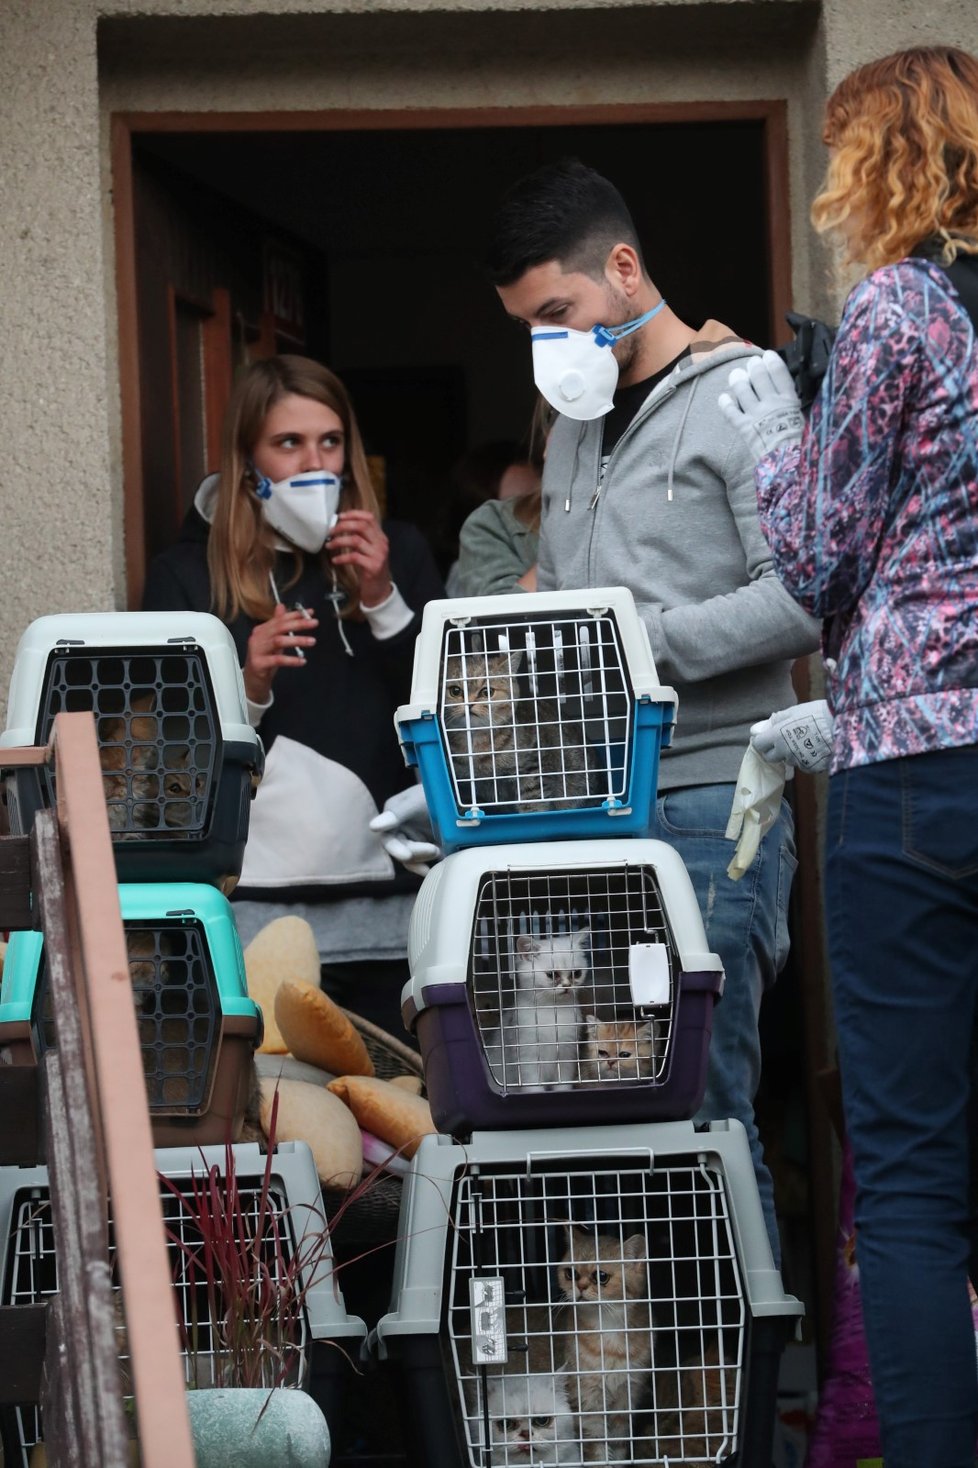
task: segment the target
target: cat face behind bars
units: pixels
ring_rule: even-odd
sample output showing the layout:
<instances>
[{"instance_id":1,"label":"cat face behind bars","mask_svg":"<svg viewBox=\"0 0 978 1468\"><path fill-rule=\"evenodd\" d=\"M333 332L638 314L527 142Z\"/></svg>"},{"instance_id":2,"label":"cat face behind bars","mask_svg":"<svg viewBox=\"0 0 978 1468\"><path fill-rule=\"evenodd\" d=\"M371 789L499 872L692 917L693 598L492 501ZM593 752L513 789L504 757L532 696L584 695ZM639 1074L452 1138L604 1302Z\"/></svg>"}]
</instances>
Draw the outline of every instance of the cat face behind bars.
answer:
<instances>
[{"instance_id":1,"label":"cat face behind bars","mask_svg":"<svg viewBox=\"0 0 978 1468\"><path fill-rule=\"evenodd\" d=\"M605 1083L649 1078L654 1075L656 1063L654 1021L650 1018L639 1020L632 1018L603 1020L589 1013L584 1020L581 1071L582 1078Z\"/></svg>"},{"instance_id":2,"label":"cat face behind bars","mask_svg":"<svg viewBox=\"0 0 978 1468\"><path fill-rule=\"evenodd\" d=\"M484 807L510 803L520 810L553 810L577 806L590 795L587 746L583 724L567 716L556 699L522 696L518 676L523 654L504 651L494 654L476 652L448 654L442 712L453 771L463 803Z\"/></svg>"},{"instance_id":3,"label":"cat face behind bars","mask_svg":"<svg viewBox=\"0 0 978 1468\"><path fill-rule=\"evenodd\" d=\"M489 1463L506 1467L525 1464L556 1465L577 1465L581 1463L580 1443L575 1419L569 1400L566 1374L559 1370L555 1373L537 1373L522 1375L508 1373L487 1377L486 1406L489 1422ZM477 1443L483 1447L483 1419L481 1412L476 1416Z\"/></svg>"},{"instance_id":4,"label":"cat face behind bars","mask_svg":"<svg viewBox=\"0 0 978 1468\"><path fill-rule=\"evenodd\" d=\"M517 689L515 668L508 652L493 653L450 653L446 659L443 713L450 751L458 759L452 760L458 776L474 775L481 778L515 773Z\"/></svg>"},{"instance_id":5,"label":"cat face behind bars","mask_svg":"<svg viewBox=\"0 0 978 1468\"><path fill-rule=\"evenodd\" d=\"M194 818L193 795L201 793L203 781L189 772L193 753L188 743L159 743L159 721L152 711L156 696L150 693L133 698L131 717L102 717L98 721L99 757L111 831L122 839L136 839L138 831L161 829L172 831L187 830Z\"/></svg>"}]
</instances>

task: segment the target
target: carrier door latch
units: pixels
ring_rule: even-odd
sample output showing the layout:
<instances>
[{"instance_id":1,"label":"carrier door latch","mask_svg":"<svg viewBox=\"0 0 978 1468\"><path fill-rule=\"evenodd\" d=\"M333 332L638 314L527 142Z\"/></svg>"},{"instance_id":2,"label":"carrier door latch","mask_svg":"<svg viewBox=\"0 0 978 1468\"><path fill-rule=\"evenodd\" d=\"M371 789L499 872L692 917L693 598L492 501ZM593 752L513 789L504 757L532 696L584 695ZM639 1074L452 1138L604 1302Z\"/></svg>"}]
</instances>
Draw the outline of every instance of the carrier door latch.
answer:
<instances>
[{"instance_id":1,"label":"carrier door latch","mask_svg":"<svg viewBox=\"0 0 978 1468\"><path fill-rule=\"evenodd\" d=\"M477 1277L470 1280L469 1286L470 1298L472 1355L474 1366L499 1364L507 1362L508 1355L505 1315L505 1303L504 1282L501 1277Z\"/></svg>"}]
</instances>

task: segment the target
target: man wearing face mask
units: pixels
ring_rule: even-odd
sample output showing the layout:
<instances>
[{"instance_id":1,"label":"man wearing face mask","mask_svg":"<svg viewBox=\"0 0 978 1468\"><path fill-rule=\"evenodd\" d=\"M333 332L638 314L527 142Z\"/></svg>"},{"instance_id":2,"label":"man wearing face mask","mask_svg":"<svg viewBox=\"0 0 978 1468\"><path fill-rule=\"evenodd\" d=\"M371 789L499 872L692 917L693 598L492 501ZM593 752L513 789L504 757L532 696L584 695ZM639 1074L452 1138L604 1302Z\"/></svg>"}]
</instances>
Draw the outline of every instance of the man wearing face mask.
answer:
<instances>
[{"instance_id":1,"label":"man wearing face mask","mask_svg":"<svg viewBox=\"0 0 978 1468\"><path fill-rule=\"evenodd\" d=\"M707 1091L700 1119L738 1117L748 1131L772 1246L779 1257L773 1190L753 1121L753 1100L760 1077L759 1006L787 956L786 910L795 861L791 810L786 802L741 882L727 877L732 848L724 836L751 724L794 702L789 666L818 645L818 625L792 602L779 584L757 519L752 457L744 441L725 421L715 401L734 365L757 351L716 320L695 331L672 312L646 271L634 222L614 185L574 159L541 168L512 187L498 208L488 258L489 274L507 314L530 329L535 385L559 414L549 438L544 473L538 580L539 590L625 584L633 593L648 631L659 676L680 693L674 742L661 761L656 821L651 834L676 847L691 873L711 946L723 958L727 986L714 1018Z\"/></svg>"}]
</instances>

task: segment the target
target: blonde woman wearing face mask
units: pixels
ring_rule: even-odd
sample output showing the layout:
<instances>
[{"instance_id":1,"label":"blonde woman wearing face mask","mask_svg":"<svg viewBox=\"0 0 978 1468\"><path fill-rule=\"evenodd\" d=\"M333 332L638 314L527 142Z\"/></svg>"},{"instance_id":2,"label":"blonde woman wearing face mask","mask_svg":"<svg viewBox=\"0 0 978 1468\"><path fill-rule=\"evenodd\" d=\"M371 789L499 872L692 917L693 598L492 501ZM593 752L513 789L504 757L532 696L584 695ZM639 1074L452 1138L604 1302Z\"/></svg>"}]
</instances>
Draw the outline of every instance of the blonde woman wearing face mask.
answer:
<instances>
[{"instance_id":1,"label":"blonde woman wearing face mask","mask_svg":"<svg viewBox=\"0 0 978 1468\"><path fill-rule=\"evenodd\" d=\"M733 377L723 405L728 418L763 446L756 472L761 517L779 576L802 606L822 618L829 708L834 716L828 804L825 895L844 1100L857 1188L855 1220L863 1309L886 1468L973 1468L978 1437L978 1375L968 1290L970 1237L968 1117L972 1042L978 992L978 58L951 47L911 49L862 66L842 81L827 103L824 140L831 151L827 183L812 208L815 227L836 233L847 261L869 271L848 297L822 387L803 426L789 375L772 353Z\"/></svg>"},{"instance_id":2,"label":"blonde woman wearing face mask","mask_svg":"<svg viewBox=\"0 0 978 1468\"><path fill-rule=\"evenodd\" d=\"M144 610L187 609L213 612L227 624L239 649L250 716L266 745L266 773L255 803L234 913L245 943L270 919L291 912L310 920L319 943L324 988L342 1003L399 1035L399 990L407 976L405 935L418 878L390 857L369 823L389 798L413 782L402 760L392 722L394 708L409 696L414 641L425 602L444 593L422 534L406 523L381 521L352 405L341 382L326 368L307 358L285 355L254 362L237 378L226 413L221 470L203 480L177 544L154 560L147 576Z\"/></svg>"}]
</instances>

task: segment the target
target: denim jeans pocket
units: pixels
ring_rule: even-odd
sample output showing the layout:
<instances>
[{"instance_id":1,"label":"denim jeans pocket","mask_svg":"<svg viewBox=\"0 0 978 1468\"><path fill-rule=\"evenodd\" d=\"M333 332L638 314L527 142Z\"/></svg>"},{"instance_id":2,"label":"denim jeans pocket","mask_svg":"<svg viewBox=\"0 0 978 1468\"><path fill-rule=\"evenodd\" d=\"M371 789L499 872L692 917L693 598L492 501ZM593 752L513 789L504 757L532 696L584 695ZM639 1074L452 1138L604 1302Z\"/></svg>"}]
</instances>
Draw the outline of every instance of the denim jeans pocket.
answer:
<instances>
[{"instance_id":1,"label":"denim jeans pocket","mask_svg":"<svg viewBox=\"0 0 978 1468\"><path fill-rule=\"evenodd\" d=\"M780 973L786 963L790 948L790 937L788 917L791 888L798 865L797 857L787 844L782 844L779 854L779 863L774 953L775 972Z\"/></svg>"},{"instance_id":2,"label":"denim jeans pocket","mask_svg":"<svg viewBox=\"0 0 978 1468\"><path fill-rule=\"evenodd\" d=\"M970 746L959 750L949 750L905 758L900 761L902 848L905 856L931 871L952 879L961 879L978 874L978 748Z\"/></svg>"},{"instance_id":3,"label":"denim jeans pocket","mask_svg":"<svg viewBox=\"0 0 978 1468\"><path fill-rule=\"evenodd\" d=\"M659 798L657 805L657 823L667 835L678 837L710 837L720 842L726 842L725 827L729 806L726 786L704 787L705 793L701 796L699 787L666 793ZM717 824L721 814L718 803L721 799L723 823ZM729 797L731 802L735 788L731 785Z\"/></svg>"}]
</instances>

